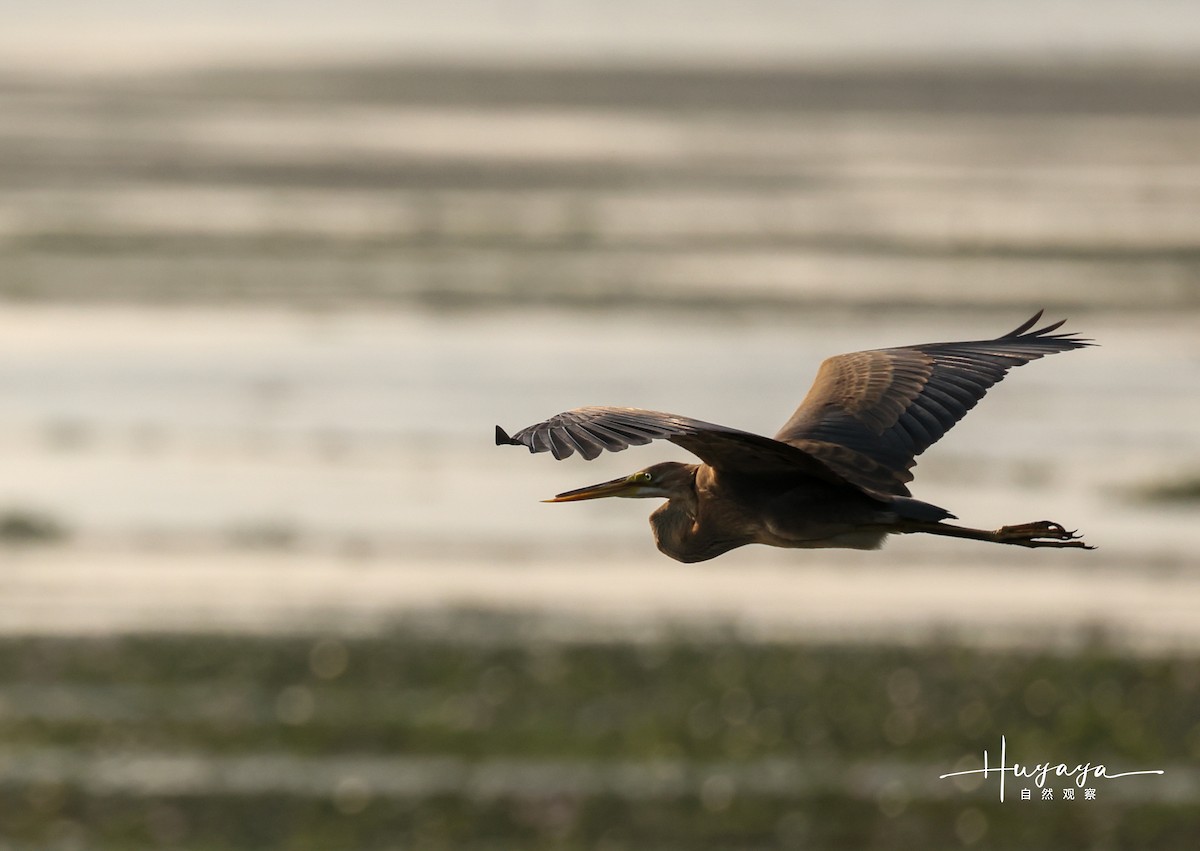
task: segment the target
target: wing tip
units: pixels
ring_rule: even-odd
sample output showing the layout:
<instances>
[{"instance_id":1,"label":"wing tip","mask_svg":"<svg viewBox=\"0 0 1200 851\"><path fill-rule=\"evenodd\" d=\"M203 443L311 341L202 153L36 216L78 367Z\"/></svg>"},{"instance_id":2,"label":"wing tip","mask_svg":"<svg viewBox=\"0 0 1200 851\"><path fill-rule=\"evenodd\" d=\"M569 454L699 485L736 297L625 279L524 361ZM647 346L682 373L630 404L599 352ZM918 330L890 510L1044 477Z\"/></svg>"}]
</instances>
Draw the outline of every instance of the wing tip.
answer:
<instances>
[{"instance_id":1,"label":"wing tip","mask_svg":"<svg viewBox=\"0 0 1200 851\"><path fill-rule=\"evenodd\" d=\"M508 445L522 445L520 441L513 439L498 423L495 427L495 443L497 446Z\"/></svg>"},{"instance_id":2,"label":"wing tip","mask_svg":"<svg viewBox=\"0 0 1200 851\"><path fill-rule=\"evenodd\" d=\"M1038 310L1033 316L1020 325L1016 329L1003 336L1010 337L1015 337L1023 335L1031 329L1041 318L1044 314L1044 308Z\"/></svg>"},{"instance_id":3,"label":"wing tip","mask_svg":"<svg viewBox=\"0 0 1200 851\"><path fill-rule=\"evenodd\" d=\"M1098 345L1093 339L1076 336L1079 332L1069 331L1056 334L1052 334L1067 322L1066 318L1051 323L1040 328L1035 328L1036 324L1041 320L1045 312L1044 308L1039 310L1018 327L1004 335L999 339L1030 338L1038 338L1058 341L1071 348L1078 348Z\"/></svg>"}]
</instances>

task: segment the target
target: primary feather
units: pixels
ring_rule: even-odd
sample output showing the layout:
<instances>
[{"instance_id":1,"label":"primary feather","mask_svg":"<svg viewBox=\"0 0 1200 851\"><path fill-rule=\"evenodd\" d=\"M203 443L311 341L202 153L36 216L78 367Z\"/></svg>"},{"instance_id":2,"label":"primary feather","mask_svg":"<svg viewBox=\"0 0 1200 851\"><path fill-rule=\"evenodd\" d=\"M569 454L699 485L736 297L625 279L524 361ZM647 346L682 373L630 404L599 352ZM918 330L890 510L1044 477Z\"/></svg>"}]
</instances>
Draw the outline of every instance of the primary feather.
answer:
<instances>
[{"instance_id":1,"label":"primary feather","mask_svg":"<svg viewBox=\"0 0 1200 851\"><path fill-rule=\"evenodd\" d=\"M993 340L928 344L851 353L828 358L821 366L809 394L774 438L822 459L850 481L886 492L907 495L915 459L961 420L1010 369L1050 354L1092 345L1072 333L1055 333L1062 321L1031 331L1042 315L1041 310L1021 326Z\"/></svg>"}]
</instances>

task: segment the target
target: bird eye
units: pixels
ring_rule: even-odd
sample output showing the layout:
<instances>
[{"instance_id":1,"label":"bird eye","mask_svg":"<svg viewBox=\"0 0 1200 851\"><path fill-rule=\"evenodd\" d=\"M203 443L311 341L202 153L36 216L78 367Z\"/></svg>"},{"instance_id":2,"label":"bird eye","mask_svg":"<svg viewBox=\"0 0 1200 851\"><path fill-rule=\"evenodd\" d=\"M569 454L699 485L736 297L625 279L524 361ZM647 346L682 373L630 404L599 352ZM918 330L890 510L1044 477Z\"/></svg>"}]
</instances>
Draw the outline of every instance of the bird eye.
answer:
<instances>
[{"instance_id":1,"label":"bird eye","mask_svg":"<svg viewBox=\"0 0 1200 851\"><path fill-rule=\"evenodd\" d=\"M648 472L641 473L640 478L643 482L648 482L652 481L652 475Z\"/></svg>"}]
</instances>

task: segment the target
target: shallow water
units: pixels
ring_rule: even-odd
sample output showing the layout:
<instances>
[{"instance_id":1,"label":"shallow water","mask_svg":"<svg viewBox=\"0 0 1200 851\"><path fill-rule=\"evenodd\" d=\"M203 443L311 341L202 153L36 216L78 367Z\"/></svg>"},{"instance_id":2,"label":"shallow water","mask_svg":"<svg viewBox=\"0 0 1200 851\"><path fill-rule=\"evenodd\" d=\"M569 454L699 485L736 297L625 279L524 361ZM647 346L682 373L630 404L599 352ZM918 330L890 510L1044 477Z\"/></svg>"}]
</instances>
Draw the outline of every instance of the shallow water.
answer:
<instances>
[{"instance_id":1,"label":"shallow water","mask_svg":"<svg viewBox=\"0 0 1200 851\"><path fill-rule=\"evenodd\" d=\"M586 462L562 462L491 444L493 424L517 428L569 407L602 402L669 410L770 434L798 402L822 356L860 348L1000 333L1022 317L959 315L855 318L824 316L748 321L638 314L343 312L317 314L280 310L73 309L28 307L0 312L0 450L6 457L0 507L43 511L71 531L69 543L48 550L8 551L6 630L217 627L278 629L323 622L381 624L403 610L462 606L577 613L602 621L716 618L760 629L829 636L923 634L935 624L967 630L986 612L981 632L1002 643L1011 624L1033 625L1039 637L1106 625L1133 640L1190 644L1200 638L1186 613L1200 595L1191 545L1196 510L1139 504L1132 491L1200 467L1200 440L1189 424L1200 418L1200 323L1191 316L1083 315L1069 323L1103 345L1037 362L1017 370L919 463L916 494L984 527L1048 517L1085 531L1098 553L1017 551L931 538L894 539L882 553L739 550L705 566L680 567L655 552L645 519L652 505L624 500L565 506L539 505L544 496L687 453L664 443ZM215 598L203 590L220 576Z\"/></svg>"},{"instance_id":2,"label":"shallow water","mask_svg":"<svg viewBox=\"0 0 1200 851\"><path fill-rule=\"evenodd\" d=\"M1184 612L1193 599L1195 505L1139 503L1135 489L1200 473L1200 321L1195 292L1200 192L1195 75L1170 67L760 68L368 66L223 70L127 77L0 79L0 295L0 509L16 520L48 519L68 530L67 543L43 549L2 549L6 629L306 628L319 623L376 624L410 610L462 605L537 610L550 617L728 619L767 631L912 635L988 613L998 633L1048 618L1048 599L1071 631L1095 622L1156 644L1195 641ZM653 550L643 501L541 506L538 499L686 453L667 445L565 464L491 444L494 424L513 430L579 404L616 404L668 410L771 435L802 398L822 357L865 347L999 335L1042 306L1103 345L1024 366L920 461L915 493L981 527L1048 518L1083 531L1099 552L1027 552L916 537L891 541L882 553L745 550L684 570ZM889 596L906 600L902 614L884 613Z\"/></svg>"}]
</instances>

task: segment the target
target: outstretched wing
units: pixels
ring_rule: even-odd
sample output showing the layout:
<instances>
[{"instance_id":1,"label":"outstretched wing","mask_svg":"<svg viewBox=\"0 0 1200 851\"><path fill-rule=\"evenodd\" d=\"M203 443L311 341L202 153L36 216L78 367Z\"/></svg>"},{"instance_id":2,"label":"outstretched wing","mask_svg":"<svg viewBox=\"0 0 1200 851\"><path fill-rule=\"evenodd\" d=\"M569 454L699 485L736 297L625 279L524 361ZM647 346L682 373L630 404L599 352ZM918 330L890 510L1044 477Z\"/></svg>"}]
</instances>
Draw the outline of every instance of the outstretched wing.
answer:
<instances>
[{"instance_id":1,"label":"outstretched wing","mask_svg":"<svg viewBox=\"0 0 1200 851\"><path fill-rule=\"evenodd\" d=\"M1042 315L1041 311L1011 332L993 340L928 344L845 354L824 360L807 397L775 437L825 462L845 478L862 487L905 496L915 459L955 424L1011 369L1047 355L1093 344L1070 333L1054 333L1064 321L1031 331Z\"/></svg>"},{"instance_id":2,"label":"outstretched wing","mask_svg":"<svg viewBox=\"0 0 1200 851\"><path fill-rule=\"evenodd\" d=\"M605 450L616 452L631 446L647 444L656 439L665 439L686 449L714 468L749 473L786 475L801 473L844 484L844 480L824 463L797 447L759 435L678 415L633 408L605 407L584 407L564 412L509 436L500 426L496 426L496 444L526 445L532 453L549 452L559 461L576 453L590 461Z\"/></svg>"}]
</instances>

